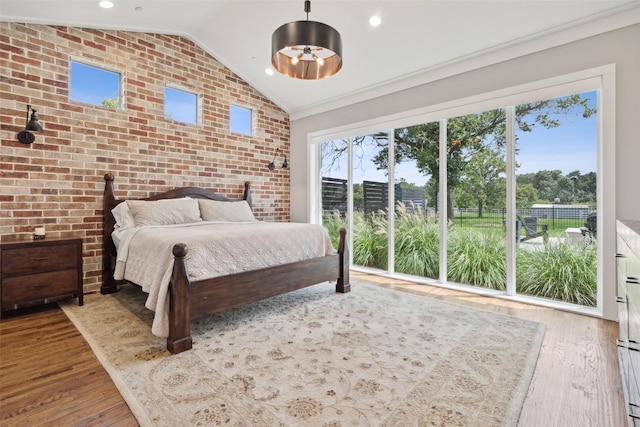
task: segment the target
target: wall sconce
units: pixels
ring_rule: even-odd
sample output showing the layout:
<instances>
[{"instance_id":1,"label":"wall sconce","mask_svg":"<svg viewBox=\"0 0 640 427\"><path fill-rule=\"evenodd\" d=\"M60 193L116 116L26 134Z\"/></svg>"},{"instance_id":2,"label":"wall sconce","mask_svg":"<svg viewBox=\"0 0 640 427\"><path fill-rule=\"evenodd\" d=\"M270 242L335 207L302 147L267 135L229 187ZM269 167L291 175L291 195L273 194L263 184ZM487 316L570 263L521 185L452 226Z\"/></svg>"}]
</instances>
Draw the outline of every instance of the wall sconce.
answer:
<instances>
[{"instance_id":1,"label":"wall sconce","mask_svg":"<svg viewBox=\"0 0 640 427\"><path fill-rule=\"evenodd\" d=\"M276 148L276 151L274 155L273 159L268 165L268 169L270 170L274 170L275 168L275 159L277 155L278 151L279 152L283 154L281 150L278 148ZM286 155L284 155L284 161L282 165L283 170L284 169L289 169L289 166Z\"/></svg>"},{"instance_id":2,"label":"wall sconce","mask_svg":"<svg viewBox=\"0 0 640 427\"><path fill-rule=\"evenodd\" d=\"M20 142L26 144L30 144L35 141L35 137L30 131L42 132L43 129L39 122L37 117L36 112L31 106L32 105L27 105L26 123L25 130L18 133L17 137ZM29 113L30 109L32 113L29 121Z\"/></svg>"}]
</instances>

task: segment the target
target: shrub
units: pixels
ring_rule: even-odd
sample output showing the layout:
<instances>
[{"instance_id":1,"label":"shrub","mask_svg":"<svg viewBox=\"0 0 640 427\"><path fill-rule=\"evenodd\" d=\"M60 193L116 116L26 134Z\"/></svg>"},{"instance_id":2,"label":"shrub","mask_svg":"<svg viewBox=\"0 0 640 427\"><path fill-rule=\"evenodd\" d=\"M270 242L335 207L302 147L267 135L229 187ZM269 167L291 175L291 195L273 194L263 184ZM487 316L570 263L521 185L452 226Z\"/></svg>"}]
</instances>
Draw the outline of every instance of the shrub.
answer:
<instances>
[{"instance_id":1,"label":"shrub","mask_svg":"<svg viewBox=\"0 0 640 427\"><path fill-rule=\"evenodd\" d=\"M553 299L586 306L597 306L597 262L596 245L587 244L569 244L564 242L557 244L546 244L544 250L534 251L518 250L517 255L516 274L517 288L518 293Z\"/></svg>"},{"instance_id":2,"label":"shrub","mask_svg":"<svg viewBox=\"0 0 640 427\"><path fill-rule=\"evenodd\" d=\"M339 212L334 212L334 213L323 216L323 225L327 230L331 239L334 248L338 249L339 239L340 237L339 232L340 228L348 229L348 225L346 219L342 217Z\"/></svg>"},{"instance_id":3,"label":"shrub","mask_svg":"<svg viewBox=\"0 0 640 427\"><path fill-rule=\"evenodd\" d=\"M363 216L354 216L353 259L353 264L372 267L376 268L387 269L388 263L387 257L388 247L387 221L383 214L372 214Z\"/></svg>"},{"instance_id":4,"label":"shrub","mask_svg":"<svg viewBox=\"0 0 640 427\"><path fill-rule=\"evenodd\" d=\"M404 204L399 203L396 210L395 233L395 268L397 272L424 277L439 278L439 230L436 221L429 222L425 217L422 210L413 204L412 213L408 211Z\"/></svg>"},{"instance_id":5,"label":"shrub","mask_svg":"<svg viewBox=\"0 0 640 427\"><path fill-rule=\"evenodd\" d=\"M449 233L447 270L448 280L493 289L506 290L506 242L503 234L499 232L479 232L467 229L454 229Z\"/></svg>"},{"instance_id":6,"label":"shrub","mask_svg":"<svg viewBox=\"0 0 640 427\"><path fill-rule=\"evenodd\" d=\"M597 282L596 246L590 244L580 245L563 243L559 244L545 244L543 250L526 250L520 246L516 255L516 280L518 293L557 300L587 306L596 306ZM453 226L448 232L447 277L449 281L498 290L506 290L506 241L503 231L478 230ZM395 221L395 271L421 277L439 278L439 230L435 219L428 219L418 210L409 211L399 203ZM387 228L388 222L384 213L368 215L354 215L353 261L356 265L387 269L388 237ZM340 227L346 227L346 223L338 214L326 218L324 224L328 229L336 248L338 240Z\"/></svg>"}]
</instances>

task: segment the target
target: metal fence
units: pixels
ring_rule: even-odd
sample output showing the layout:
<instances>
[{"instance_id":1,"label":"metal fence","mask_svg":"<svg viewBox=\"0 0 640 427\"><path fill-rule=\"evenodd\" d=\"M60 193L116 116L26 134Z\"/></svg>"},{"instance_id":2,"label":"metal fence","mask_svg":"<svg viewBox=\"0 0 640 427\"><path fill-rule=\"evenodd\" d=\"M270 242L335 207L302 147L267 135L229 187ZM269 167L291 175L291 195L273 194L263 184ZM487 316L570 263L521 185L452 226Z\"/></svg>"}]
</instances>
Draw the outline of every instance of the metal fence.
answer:
<instances>
[{"instance_id":1,"label":"metal fence","mask_svg":"<svg viewBox=\"0 0 640 427\"><path fill-rule=\"evenodd\" d=\"M555 209L551 208L545 212L535 208L525 209L517 209L516 212L521 218L536 217L539 224L546 224L550 230L562 230L568 228L576 228L585 227L588 216L595 212L589 208L583 209L567 209L564 204L561 209ZM506 209L499 209L483 210L482 216L478 217L478 208L456 208L454 211L454 222L456 226L497 228L505 226L506 220Z\"/></svg>"}]
</instances>

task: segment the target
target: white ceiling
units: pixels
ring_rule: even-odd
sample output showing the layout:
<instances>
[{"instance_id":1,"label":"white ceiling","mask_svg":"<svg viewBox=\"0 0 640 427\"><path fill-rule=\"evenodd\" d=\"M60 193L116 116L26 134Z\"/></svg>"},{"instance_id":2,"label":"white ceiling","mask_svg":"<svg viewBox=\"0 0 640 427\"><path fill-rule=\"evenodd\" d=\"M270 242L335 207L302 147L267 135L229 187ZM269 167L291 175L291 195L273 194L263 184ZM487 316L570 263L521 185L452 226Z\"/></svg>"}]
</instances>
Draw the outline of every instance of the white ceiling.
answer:
<instances>
[{"instance_id":1,"label":"white ceiling","mask_svg":"<svg viewBox=\"0 0 640 427\"><path fill-rule=\"evenodd\" d=\"M640 22L640 0L558 1L527 0L369 1L356 0L346 1L312 0L309 19L330 25L341 33L343 42L343 68L337 75L319 81L299 81L276 73L269 77L264 70L270 66L271 36L274 30L284 23L305 19L304 1L234 0L112 0L116 5L111 9L99 9L97 0L0 0L0 20L183 35L191 39L250 84L285 110L295 119L440 78L445 76ZM368 24L369 17L375 13L382 17L382 24L375 29Z\"/></svg>"}]
</instances>

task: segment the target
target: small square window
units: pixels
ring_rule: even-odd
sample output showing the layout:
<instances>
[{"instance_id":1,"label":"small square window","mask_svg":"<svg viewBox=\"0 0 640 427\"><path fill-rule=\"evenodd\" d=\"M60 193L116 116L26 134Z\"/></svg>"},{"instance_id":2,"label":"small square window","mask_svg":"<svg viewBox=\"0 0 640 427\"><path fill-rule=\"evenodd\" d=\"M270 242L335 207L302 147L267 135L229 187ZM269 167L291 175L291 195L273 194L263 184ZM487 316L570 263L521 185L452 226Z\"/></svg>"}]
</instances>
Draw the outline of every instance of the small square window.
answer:
<instances>
[{"instance_id":1,"label":"small square window","mask_svg":"<svg viewBox=\"0 0 640 427\"><path fill-rule=\"evenodd\" d=\"M192 124L197 124L197 115L198 107L196 94L181 90L169 87L165 87L165 118L171 120Z\"/></svg>"},{"instance_id":2,"label":"small square window","mask_svg":"<svg viewBox=\"0 0 640 427\"><path fill-rule=\"evenodd\" d=\"M107 108L116 109L120 108L120 87L121 75L115 72L73 61L71 61L70 88L70 100L77 101Z\"/></svg>"},{"instance_id":3,"label":"small square window","mask_svg":"<svg viewBox=\"0 0 640 427\"><path fill-rule=\"evenodd\" d=\"M230 105L230 131L246 135L252 135L252 110L248 108L242 107L235 105Z\"/></svg>"}]
</instances>

